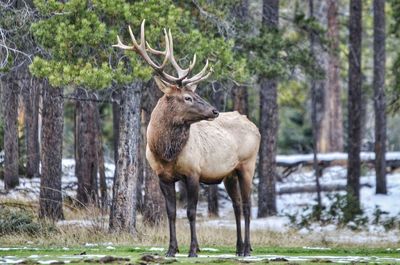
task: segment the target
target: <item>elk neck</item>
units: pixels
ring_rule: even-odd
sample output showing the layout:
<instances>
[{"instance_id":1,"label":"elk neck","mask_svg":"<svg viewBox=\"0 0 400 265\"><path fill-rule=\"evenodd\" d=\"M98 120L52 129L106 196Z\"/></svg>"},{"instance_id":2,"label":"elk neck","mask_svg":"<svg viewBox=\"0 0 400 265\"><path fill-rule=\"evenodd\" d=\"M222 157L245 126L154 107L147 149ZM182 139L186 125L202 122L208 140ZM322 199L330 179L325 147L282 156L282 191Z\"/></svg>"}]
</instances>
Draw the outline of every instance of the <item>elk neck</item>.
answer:
<instances>
[{"instance_id":1,"label":"elk neck","mask_svg":"<svg viewBox=\"0 0 400 265\"><path fill-rule=\"evenodd\" d=\"M167 103L168 99L164 96L159 101L157 105L152 112L148 130L148 144L151 151L161 160L168 163L169 162L175 161L187 142L189 137L190 123L184 122L178 113L178 109L173 105Z\"/></svg>"}]
</instances>

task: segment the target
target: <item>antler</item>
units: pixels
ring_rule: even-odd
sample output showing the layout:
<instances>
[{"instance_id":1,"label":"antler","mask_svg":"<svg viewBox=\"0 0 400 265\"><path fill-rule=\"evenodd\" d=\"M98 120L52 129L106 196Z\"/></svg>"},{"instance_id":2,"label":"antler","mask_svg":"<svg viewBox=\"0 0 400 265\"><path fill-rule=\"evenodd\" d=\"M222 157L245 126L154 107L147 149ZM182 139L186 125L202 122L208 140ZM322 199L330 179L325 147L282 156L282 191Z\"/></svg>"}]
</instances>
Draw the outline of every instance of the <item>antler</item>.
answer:
<instances>
[{"instance_id":1,"label":"antler","mask_svg":"<svg viewBox=\"0 0 400 265\"><path fill-rule=\"evenodd\" d=\"M196 62L196 54L194 54L193 59L190 63L188 68L183 69L179 66L174 57L173 46L173 40L171 30L167 32L164 28L165 41L166 45L165 51L159 51L154 49L146 42L145 37L145 20L142 21L141 28L141 42L142 43L138 44L132 31L130 25L128 28L132 41L133 46L124 45L118 35L117 38L118 44L112 46L116 47L126 50L132 50L138 53L160 76L162 81L167 84L171 85L173 84L185 86L185 85L189 87L194 85L208 78L212 71L206 73L208 66L208 61L207 59L206 64L202 70L197 74L190 78L188 76L194 67ZM168 60L169 60L176 71L179 77L175 77L165 72L164 69ZM152 60L148 54L147 51L155 55L163 55L164 59L161 65L159 65Z\"/></svg>"}]
</instances>

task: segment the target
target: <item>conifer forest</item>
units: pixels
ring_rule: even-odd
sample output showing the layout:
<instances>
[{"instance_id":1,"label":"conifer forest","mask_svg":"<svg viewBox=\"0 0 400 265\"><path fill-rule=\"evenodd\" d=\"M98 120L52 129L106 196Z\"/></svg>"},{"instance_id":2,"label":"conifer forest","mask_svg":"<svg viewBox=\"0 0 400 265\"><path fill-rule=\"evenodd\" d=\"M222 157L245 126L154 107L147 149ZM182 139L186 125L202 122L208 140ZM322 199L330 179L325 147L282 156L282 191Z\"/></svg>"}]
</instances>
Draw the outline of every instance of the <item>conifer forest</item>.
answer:
<instances>
[{"instance_id":1,"label":"conifer forest","mask_svg":"<svg viewBox=\"0 0 400 265\"><path fill-rule=\"evenodd\" d=\"M344 263L400 264L400 0L4 0L0 0L0 264L194 264L242 264L246 263L305 264Z\"/></svg>"}]
</instances>

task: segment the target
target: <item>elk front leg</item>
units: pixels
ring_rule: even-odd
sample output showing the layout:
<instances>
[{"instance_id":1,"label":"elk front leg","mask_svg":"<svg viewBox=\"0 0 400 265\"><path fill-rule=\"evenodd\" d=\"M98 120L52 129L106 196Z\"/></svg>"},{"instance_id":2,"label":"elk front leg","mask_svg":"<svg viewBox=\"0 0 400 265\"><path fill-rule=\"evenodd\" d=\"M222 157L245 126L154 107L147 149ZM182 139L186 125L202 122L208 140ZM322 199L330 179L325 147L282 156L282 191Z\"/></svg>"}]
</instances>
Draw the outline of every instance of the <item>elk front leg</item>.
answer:
<instances>
[{"instance_id":1,"label":"elk front leg","mask_svg":"<svg viewBox=\"0 0 400 265\"><path fill-rule=\"evenodd\" d=\"M245 228L244 247L243 256L250 256L251 252L250 237L250 227L251 205L251 196L252 174L253 171L243 166L242 170L238 171L239 183L241 193L243 213L244 218L245 222Z\"/></svg>"},{"instance_id":2,"label":"elk front leg","mask_svg":"<svg viewBox=\"0 0 400 265\"><path fill-rule=\"evenodd\" d=\"M198 198L199 184L199 183L198 179L188 177L187 179L186 177L187 197L187 216L190 224L191 240L189 253L189 257L197 257L197 251L200 251L197 239L196 230L196 214Z\"/></svg>"},{"instance_id":3,"label":"elk front leg","mask_svg":"<svg viewBox=\"0 0 400 265\"><path fill-rule=\"evenodd\" d=\"M241 232L241 207L240 202L241 202L239 189L238 185L238 181L236 176L231 176L224 179L224 184L228 194L232 201L235 216L236 224L237 239L236 246L236 255L241 256L243 256L243 242Z\"/></svg>"},{"instance_id":4,"label":"elk front leg","mask_svg":"<svg viewBox=\"0 0 400 265\"><path fill-rule=\"evenodd\" d=\"M168 250L166 254L167 257L174 257L176 253L180 253L179 252L176 236L176 224L175 226L176 218L176 200L175 183L167 183L160 180L160 187L164 196L166 204L167 213L169 225L170 241Z\"/></svg>"}]
</instances>

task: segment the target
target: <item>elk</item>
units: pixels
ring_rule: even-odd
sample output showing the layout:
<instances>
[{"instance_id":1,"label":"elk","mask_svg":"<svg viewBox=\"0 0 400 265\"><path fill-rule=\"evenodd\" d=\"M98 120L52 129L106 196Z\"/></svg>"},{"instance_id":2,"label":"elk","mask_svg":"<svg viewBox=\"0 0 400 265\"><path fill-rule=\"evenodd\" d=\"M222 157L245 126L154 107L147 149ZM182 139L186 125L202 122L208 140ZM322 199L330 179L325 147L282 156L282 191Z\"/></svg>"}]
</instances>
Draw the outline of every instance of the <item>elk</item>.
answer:
<instances>
[{"instance_id":1,"label":"elk","mask_svg":"<svg viewBox=\"0 0 400 265\"><path fill-rule=\"evenodd\" d=\"M169 226L170 239L169 246L166 256L174 256L179 251L176 236L176 203L175 182L182 180L186 185L188 197L187 214L190 225L191 239L189 257L196 257L199 249L196 233L196 212L200 182L208 184L215 184L223 182L232 201L236 221L237 235L236 253L240 256L249 256L251 251L250 235L251 188L260 141L260 135L257 127L243 115L236 112L220 113L195 92L198 83L206 79L212 73L208 70L208 59L200 73L188 77L196 63L196 54L187 68L181 68L174 57L172 31L164 29L165 41L165 51L154 50L145 40L145 19L141 26L141 39L139 45L130 27L129 31L133 46L124 45L118 36L115 47L136 52L154 69L156 74L154 78L158 87L164 94L159 100L151 115L147 131L146 157L151 167L159 177L160 187L165 199ZM170 75L164 71L168 61L176 71L177 76ZM243 243L241 232L241 205L245 221L245 234ZM162 63L155 62L149 55L156 56L164 56Z\"/></svg>"}]
</instances>

